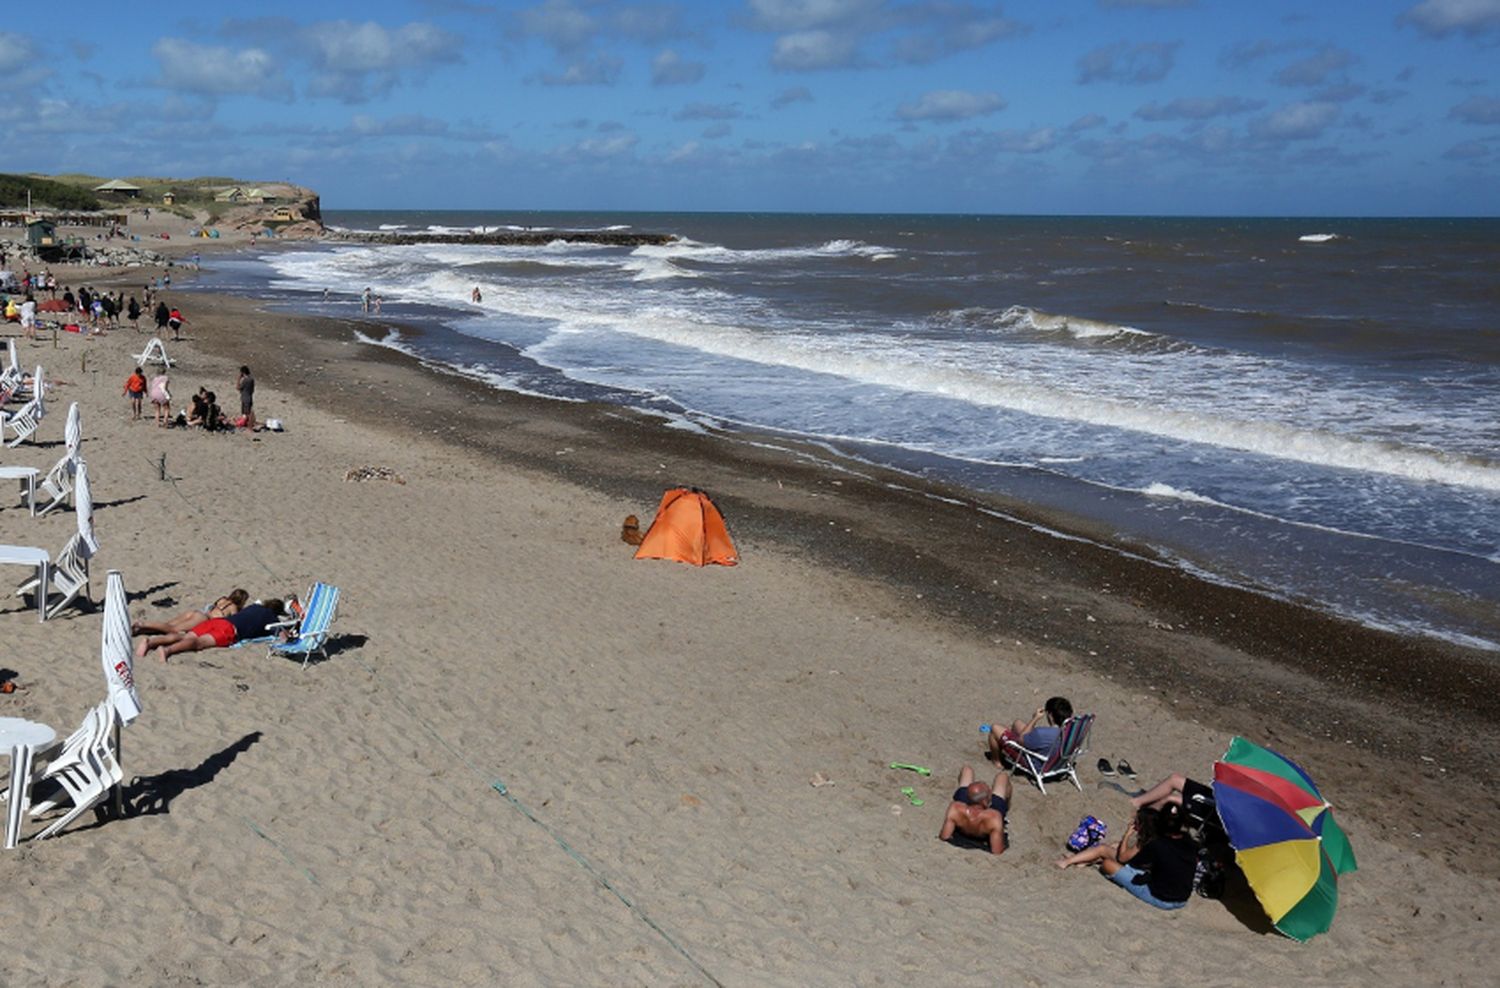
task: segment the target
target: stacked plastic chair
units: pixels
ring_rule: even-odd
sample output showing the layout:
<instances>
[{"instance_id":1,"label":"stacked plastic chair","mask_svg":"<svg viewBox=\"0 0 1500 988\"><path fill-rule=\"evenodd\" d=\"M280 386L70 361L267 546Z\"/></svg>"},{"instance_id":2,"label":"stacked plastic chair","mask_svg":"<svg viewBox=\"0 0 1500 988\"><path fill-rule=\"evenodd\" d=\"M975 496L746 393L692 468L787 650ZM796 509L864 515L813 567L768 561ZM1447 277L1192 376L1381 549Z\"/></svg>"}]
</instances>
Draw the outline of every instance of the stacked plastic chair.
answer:
<instances>
[{"instance_id":1,"label":"stacked plastic chair","mask_svg":"<svg viewBox=\"0 0 1500 988\"><path fill-rule=\"evenodd\" d=\"M45 414L45 405L44 401L46 388L43 369L39 364L35 370L29 398L16 412L6 415L0 421L0 438L6 430L15 434L6 444L12 447L18 446L33 436ZM21 393L19 388L14 394L19 397Z\"/></svg>"},{"instance_id":2,"label":"stacked plastic chair","mask_svg":"<svg viewBox=\"0 0 1500 988\"><path fill-rule=\"evenodd\" d=\"M37 784L54 783L61 789L56 796L34 804L31 811L34 817L69 802L69 810L38 834L38 840L52 837L88 810L99 806L124 780L119 760L119 728L133 722L142 711L133 678L133 656L125 590L121 573L111 570L107 578L104 621L101 637L101 659L108 688L108 697L87 713L79 729L65 741L59 753L49 761Z\"/></svg>"},{"instance_id":3,"label":"stacked plastic chair","mask_svg":"<svg viewBox=\"0 0 1500 988\"><path fill-rule=\"evenodd\" d=\"M81 449L81 421L78 405L75 401L69 408L65 430L65 453L41 481L40 489L48 498L48 502L37 510L37 515L44 515L67 501L74 492L74 478L82 464Z\"/></svg>"}]
</instances>

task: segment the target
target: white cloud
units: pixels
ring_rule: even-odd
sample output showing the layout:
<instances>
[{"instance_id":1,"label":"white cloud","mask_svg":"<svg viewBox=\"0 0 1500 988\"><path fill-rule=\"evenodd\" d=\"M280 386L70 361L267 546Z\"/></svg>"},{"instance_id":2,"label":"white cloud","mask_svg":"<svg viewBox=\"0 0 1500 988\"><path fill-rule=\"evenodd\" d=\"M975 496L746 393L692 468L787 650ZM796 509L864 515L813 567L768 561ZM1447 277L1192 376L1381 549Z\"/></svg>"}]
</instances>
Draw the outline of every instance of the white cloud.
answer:
<instances>
[{"instance_id":1,"label":"white cloud","mask_svg":"<svg viewBox=\"0 0 1500 988\"><path fill-rule=\"evenodd\" d=\"M1262 139L1276 141L1304 140L1318 137L1338 117L1339 107L1333 103L1317 101L1306 101L1286 105L1267 115L1251 122L1250 129L1252 135Z\"/></svg>"},{"instance_id":2,"label":"white cloud","mask_svg":"<svg viewBox=\"0 0 1500 988\"><path fill-rule=\"evenodd\" d=\"M1165 78L1174 65L1178 42L1151 42L1135 44L1120 42L1093 49L1078 60L1078 81L1084 84L1099 81L1111 81L1123 83L1140 84L1155 82Z\"/></svg>"},{"instance_id":3,"label":"white cloud","mask_svg":"<svg viewBox=\"0 0 1500 988\"><path fill-rule=\"evenodd\" d=\"M1449 117L1471 124L1484 125L1493 125L1500 124L1500 99L1475 95L1450 109Z\"/></svg>"},{"instance_id":4,"label":"white cloud","mask_svg":"<svg viewBox=\"0 0 1500 988\"><path fill-rule=\"evenodd\" d=\"M995 113L1005 108L1006 102L999 94L991 92L982 93L954 90L939 90L926 93L917 100L901 104L895 113L898 119L908 121L940 120L945 121L963 120Z\"/></svg>"},{"instance_id":5,"label":"white cloud","mask_svg":"<svg viewBox=\"0 0 1500 988\"><path fill-rule=\"evenodd\" d=\"M1147 121L1200 120L1249 112L1260 108L1264 104L1260 101L1228 96L1212 97L1185 97L1174 99L1164 104L1152 102L1137 109L1134 116Z\"/></svg>"},{"instance_id":6,"label":"white cloud","mask_svg":"<svg viewBox=\"0 0 1500 988\"><path fill-rule=\"evenodd\" d=\"M698 82L704 77L706 69L704 63L683 59L675 50L667 49L659 53L652 61L652 83L659 86L689 84Z\"/></svg>"},{"instance_id":7,"label":"white cloud","mask_svg":"<svg viewBox=\"0 0 1500 988\"><path fill-rule=\"evenodd\" d=\"M36 51L30 39L16 33L0 31L0 74L8 75L24 68L36 57Z\"/></svg>"},{"instance_id":8,"label":"white cloud","mask_svg":"<svg viewBox=\"0 0 1500 988\"><path fill-rule=\"evenodd\" d=\"M223 47L200 45L178 38L165 37L157 41L150 51L161 67L157 84L167 89L188 93L220 96L246 94L270 98L291 98L291 86L270 54L261 48L250 48L237 51Z\"/></svg>"},{"instance_id":9,"label":"white cloud","mask_svg":"<svg viewBox=\"0 0 1500 988\"><path fill-rule=\"evenodd\" d=\"M807 87L798 86L784 90L773 98L770 103L771 109L781 109L793 104L803 102L814 102L814 97Z\"/></svg>"},{"instance_id":10,"label":"white cloud","mask_svg":"<svg viewBox=\"0 0 1500 988\"><path fill-rule=\"evenodd\" d=\"M1444 37L1455 32L1474 37L1489 31L1500 30L1500 0L1424 0L1403 13L1399 19L1410 23L1424 33L1434 37Z\"/></svg>"},{"instance_id":11,"label":"white cloud","mask_svg":"<svg viewBox=\"0 0 1500 988\"><path fill-rule=\"evenodd\" d=\"M749 5L757 24L767 30L778 32L798 32L866 19L879 13L884 5L883 0L750 0Z\"/></svg>"},{"instance_id":12,"label":"white cloud","mask_svg":"<svg viewBox=\"0 0 1500 988\"><path fill-rule=\"evenodd\" d=\"M570 64L560 73L543 73L538 77L543 84L554 86L605 85L611 85L617 81L622 68L622 61L618 58L606 55L597 55L578 59Z\"/></svg>"},{"instance_id":13,"label":"white cloud","mask_svg":"<svg viewBox=\"0 0 1500 988\"><path fill-rule=\"evenodd\" d=\"M811 30L784 35L776 39L771 61L777 69L802 71L845 67L855 60L857 43L854 37L823 30Z\"/></svg>"}]
</instances>

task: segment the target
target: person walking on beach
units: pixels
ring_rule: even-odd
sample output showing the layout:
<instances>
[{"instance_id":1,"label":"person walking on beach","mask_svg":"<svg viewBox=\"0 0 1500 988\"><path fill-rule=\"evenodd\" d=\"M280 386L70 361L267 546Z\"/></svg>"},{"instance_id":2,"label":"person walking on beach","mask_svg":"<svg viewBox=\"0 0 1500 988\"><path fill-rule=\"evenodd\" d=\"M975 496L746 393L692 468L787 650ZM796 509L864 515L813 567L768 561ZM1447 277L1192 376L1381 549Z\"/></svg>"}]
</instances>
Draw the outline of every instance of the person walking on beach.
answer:
<instances>
[{"instance_id":1,"label":"person walking on beach","mask_svg":"<svg viewBox=\"0 0 1500 988\"><path fill-rule=\"evenodd\" d=\"M142 402L146 392L147 384L141 367L137 366L125 382L124 393L130 400L132 422L142 418Z\"/></svg>"},{"instance_id":2,"label":"person walking on beach","mask_svg":"<svg viewBox=\"0 0 1500 988\"><path fill-rule=\"evenodd\" d=\"M28 293L25 297L20 307L20 324L25 335L28 339L33 341L37 340L36 327L36 303L33 296Z\"/></svg>"},{"instance_id":3,"label":"person walking on beach","mask_svg":"<svg viewBox=\"0 0 1500 988\"><path fill-rule=\"evenodd\" d=\"M173 341L180 340L180 328L186 321L177 307L172 307L169 312L168 323L173 333Z\"/></svg>"},{"instance_id":4,"label":"person walking on beach","mask_svg":"<svg viewBox=\"0 0 1500 988\"><path fill-rule=\"evenodd\" d=\"M126 310L126 314L131 323L134 330L139 334L139 319L142 313L142 308L133 294L129 299Z\"/></svg>"},{"instance_id":5,"label":"person walking on beach","mask_svg":"<svg viewBox=\"0 0 1500 988\"><path fill-rule=\"evenodd\" d=\"M158 333L159 334L163 333L167 327L170 317L171 311L164 300L159 301L154 311L154 317Z\"/></svg>"},{"instance_id":6,"label":"person walking on beach","mask_svg":"<svg viewBox=\"0 0 1500 988\"><path fill-rule=\"evenodd\" d=\"M241 417L241 424L248 430L254 432L256 425L253 403L254 399L255 381L248 366L242 365L239 370L239 374L236 385L240 395Z\"/></svg>"},{"instance_id":7,"label":"person walking on beach","mask_svg":"<svg viewBox=\"0 0 1500 988\"><path fill-rule=\"evenodd\" d=\"M1003 772L997 775L992 786L975 780L972 767L965 765L961 771L956 789L938 836L940 840L949 841L957 832L971 839L988 843L990 854L1001 855L1007 847L1005 827L1011 788L1009 773Z\"/></svg>"}]
</instances>

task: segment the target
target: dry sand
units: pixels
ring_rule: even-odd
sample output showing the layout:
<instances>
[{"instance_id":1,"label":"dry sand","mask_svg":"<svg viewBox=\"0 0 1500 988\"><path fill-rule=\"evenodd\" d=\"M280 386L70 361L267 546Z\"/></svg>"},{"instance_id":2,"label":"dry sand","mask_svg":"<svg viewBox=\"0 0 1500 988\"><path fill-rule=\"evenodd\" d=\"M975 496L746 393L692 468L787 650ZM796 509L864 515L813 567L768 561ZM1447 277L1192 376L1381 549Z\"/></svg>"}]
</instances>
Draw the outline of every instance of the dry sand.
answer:
<instances>
[{"instance_id":1,"label":"dry sand","mask_svg":"<svg viewBox=\"0 0 1500 988\"><path fill-rule=\"evenodd\" d=\"M1381 749L1415 733L1445 738L1422 699L1457 687L1441 677L1415 698L1373 653L1488 674L1474 656L1394 640L1205 587L927 497L921 486L867 470L840 471L788 449L674 432L616 409L568 406L494 393L354 341L351 325L260 313L243 300L181 295L193 339L170 347L177 396L207 383L228 407L239 362L257 369L257 412L285 420L285 434L210 436L128 421L121 386L145 337L128 331L22 349L61 380L37 444L4 451L3 462L47 467L59 456L66 404L79 402L96 505L95 598L108 568L123 571L136 615L193 607L236 585L272 597L324 579L344 588L333 657L306 670L255 649L209 651L137 666L145 714L123 736L131 815L3 853L4 984L874 985L916 983L1090 985L1490 984L1486 933L1497 901L1493 774L1470 777L1495 737L1489 705L1473 707L1475 751L1396 757ZM1268 933L1253 908L1197 899L1182 913L1161 915L1087 872L1052 869L1066 833L1089 811L1121 830L1129 804L1084 768L1085 789L1016 787L1010 851L998 858L935 840L954 777L966 761L986 776L978 724L1026 714L1053 692L1098 715L1092 756L1129 757L1145 782L1174 769L1204 776L1235 730L1298 754L1334 801L1359 857L1332 932L1303 946ZM0 715L32 717L68 732L100 696L99 614L77 609L43 625L15 598L2 609L9 667L25 690L0 698ZM634 561L617 533L626 513L648 518L662 487L692 483L719 492L745 562L731 570ZM35 520L10 502L0 512L3 541L60 548L75 522L66 511ZM367 464L394 467L407 483L344 481L346 470ZM893 759L932 766L931 780L886 768ZM1387 674L1365 675L1351 657L1362 650ZM902 786L914 785L926 805L907 806Z\"/></svg>"}]
</instances>

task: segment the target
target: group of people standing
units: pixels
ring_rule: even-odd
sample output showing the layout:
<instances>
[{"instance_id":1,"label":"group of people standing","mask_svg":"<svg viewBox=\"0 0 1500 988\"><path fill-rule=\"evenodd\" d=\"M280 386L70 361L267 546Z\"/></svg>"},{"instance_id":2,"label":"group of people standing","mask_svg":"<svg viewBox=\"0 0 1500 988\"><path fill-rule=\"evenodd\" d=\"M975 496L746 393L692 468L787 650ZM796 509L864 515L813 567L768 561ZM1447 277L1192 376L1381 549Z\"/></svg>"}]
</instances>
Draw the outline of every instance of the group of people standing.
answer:
<instances>
[{"instance_id":1,"label":"group of people standing","mask_svg":"<svg viewBox=\"0 0 1500 988\"><path fill-rule=\"evenodd\" d=\"M155 419L158 427L194 427L212 431L243 429L254 432L258 427L254 409L255 380L248 365L241 365L235 385L240 397L240 417L231 421L218 405L216 394L201 386L191 399L188 407L173 417L169 374L164 371L147 380L142 367L137 366L125 381L124 394L129 400L132 421L142 419L143 403L148 397L155 410Z\"/></svg>"}]
</instances>

